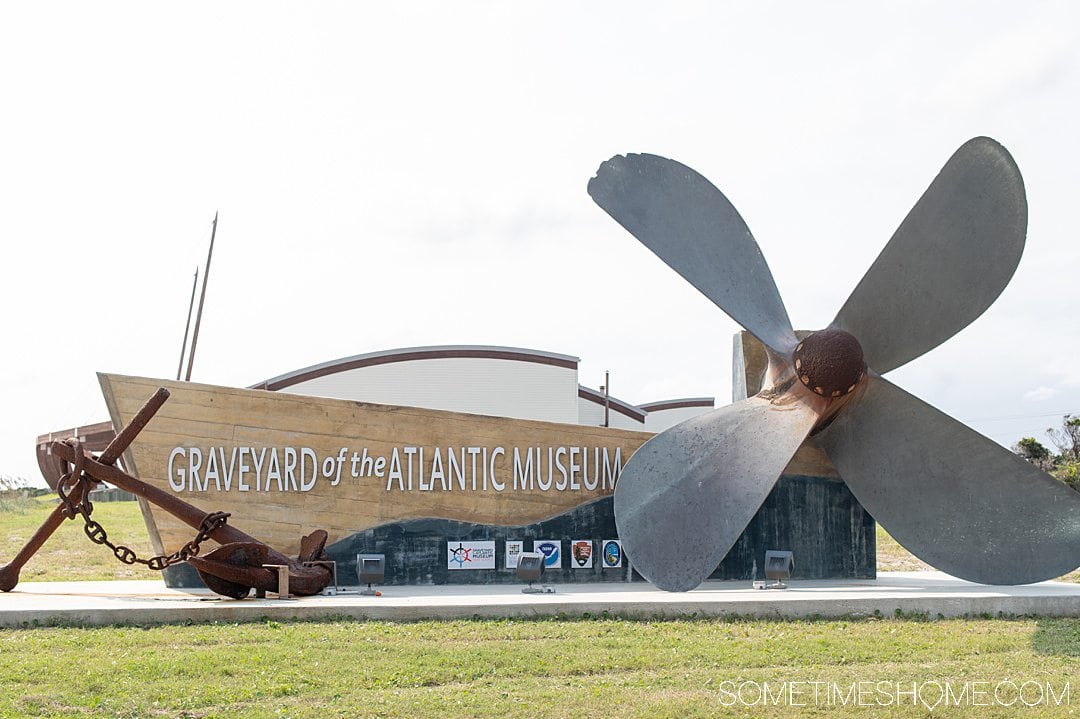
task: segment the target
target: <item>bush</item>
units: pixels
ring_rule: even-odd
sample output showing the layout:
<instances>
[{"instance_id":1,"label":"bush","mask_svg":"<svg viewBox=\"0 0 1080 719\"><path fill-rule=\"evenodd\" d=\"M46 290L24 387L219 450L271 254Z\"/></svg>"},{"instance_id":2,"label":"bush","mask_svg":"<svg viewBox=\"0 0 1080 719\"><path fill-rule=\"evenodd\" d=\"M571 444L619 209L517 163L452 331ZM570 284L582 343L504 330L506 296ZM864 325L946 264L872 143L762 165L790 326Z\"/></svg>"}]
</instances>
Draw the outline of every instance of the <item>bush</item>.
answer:
<instances>
[{"instance_id":1,"label":"bush","mask_svg":"<svg viewBox=\"0 0 1080 719\"><path fill-rule=\"evenodd\" d=\"M1075 490L1080 491L1080 462L1073 461L1063 463L1053 469L1050 473Z\"/></svg>"},{"instance_id":2,"label":"bush","mask_svg":"<svg viewBox=\"0 0 1080 719\"><path fill-rule=\"evenodd\" d=\"M1021 438L1011 450L1076 491L1080 491L1080 418L1068 414L1063 417L1061 428L1049 428L1045 431L1059 451L1056 454L1032 437Z\"/></svg>"},{"instance_id":3,"label":"bush","mask_svg":"<svg viewBox=\"0 0 1080 719\"><path fill-rule=\"evenodd\" d=\"M0 475L0 512L24 512L37 505L32 497L32 492L25 478Z\"/></svg>"}]
</instances>

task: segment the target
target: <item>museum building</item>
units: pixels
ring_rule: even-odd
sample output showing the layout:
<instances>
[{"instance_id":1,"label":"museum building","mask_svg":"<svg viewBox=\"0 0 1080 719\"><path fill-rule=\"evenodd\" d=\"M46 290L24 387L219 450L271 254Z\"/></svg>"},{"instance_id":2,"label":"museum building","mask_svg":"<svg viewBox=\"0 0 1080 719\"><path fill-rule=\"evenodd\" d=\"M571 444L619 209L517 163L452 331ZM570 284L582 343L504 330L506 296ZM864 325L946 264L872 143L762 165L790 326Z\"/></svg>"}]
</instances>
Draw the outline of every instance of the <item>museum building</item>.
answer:
<instances>
[{"instance_id":1,"label":"museum building","mask_svg":"<svg viewBox=\"0 0 1080 719\"><path fill-rule=\"evenodd\" d=\"M490 416L616 428L657 433L715 407L714 397L678 398L635 405L578 383L579 357L532 349L476 345L448 345L392 349L351 356L305 367L253 384L250 388L310 396L460 412ZM76 435L90 451L102 451L115 435L111 421L55 431L37 437L39 467L50 487L57 483L46 454L49 441Z\"/></svg>"},{"instance_id":2,"label":"museum building","mask_svg":"<svg viewBox=\"0 0 1080 719\"><path fill-rule=\"evenodd\" d=\"M715 408L713 397L671 399L634 405L578 383L578 357L537 350L498 346L450 345L396 349L352 356L303 368L254 384L251 388L313 396L513 418L598 426L606 425L614 428L660 432L680 422Z\"/></svg>"}]
</instances>

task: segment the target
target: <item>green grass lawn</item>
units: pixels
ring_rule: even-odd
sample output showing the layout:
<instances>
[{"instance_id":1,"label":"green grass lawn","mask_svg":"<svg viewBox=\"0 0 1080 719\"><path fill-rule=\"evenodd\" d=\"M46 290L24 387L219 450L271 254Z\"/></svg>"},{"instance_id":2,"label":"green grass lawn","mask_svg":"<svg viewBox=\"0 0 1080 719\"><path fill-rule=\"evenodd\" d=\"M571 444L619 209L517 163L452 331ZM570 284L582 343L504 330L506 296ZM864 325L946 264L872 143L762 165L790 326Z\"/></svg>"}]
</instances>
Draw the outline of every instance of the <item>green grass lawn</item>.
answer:
<instances>
[{"instance_id":1,"label":"green grass lawn","mask_svg":"<svg viewBox=\"0 0 1080 719\"><path fill-rule=\"evenodd\" d=\"M867 697L871 706L840 705L839 698L856 682L920 685L920 698L931 704L941 695L931 682L950 683L956 697L965 683L1035 682L1053 687L1056 700L1044 693L1039 706L938 706L935 717L1080 717L1080 620L979 620L745 621L691 620L654 622L570 619L392 623L388 622L264 623L135 628L0 630L0 716L216 717L584 717L871 716L927 717L928 708L901 694L898 707L893 690ZM761 691L767 682L776 696L783 682L805 682L794 703L762 704ZM805 688L822 682L817 705ZM1006 684L1000 699L1016 699Z\"/></svg>"},{"instance_id":2,"label":"green grass lawn","mask_svg":"<svg viewBox=\"0 0 1080 719\"><path fill-rule=\"evenodd\" d=\"M119 562L108 548L90 543L83 530L84 523L81 516L65 522L34 557L26 564L20 574L20 581L64 581L160 578L160 573L153 572L140 565L125 565ZM18 552L55 507L52 495L20 503L0 512L0 564L5 564ZM153 556L151 545L137 502L99 502L94 505L93 518L106 528L110 541L133 548L143 559Z\"/></svg>"},{"instance_id":3,"label":"green grass lawn","mask_svg":"<svg viewBox=\"0 0 1080 719\"><path fill-rule=\"evenodd\" d=\"M920 618L871 618L855 621L673 620L655 622L572 617L561 619L394 623L353 621L183 625L141 627L0 629L0 717L382 717L697 717L1055 717L1080 716L1080 620L1019 618L928 621ZM118 563L107 549L89 543L78 520L66 523L23 571L23 581L157 577L156 573ZM0 563L13 556L53 507L40 501L0 513ZM96 504L95 516L116 540L148 554L151 550L136 503ZM917 569L924 566L879 530L879 566L883 569ZM1040 699L1034 707L1023 706L1011 687L1029 681L1027 700ZM955 698L929 710L947 683ZM1001 687L1002 706L992 694L971 693Z\"/></svg>"}]
</instances>

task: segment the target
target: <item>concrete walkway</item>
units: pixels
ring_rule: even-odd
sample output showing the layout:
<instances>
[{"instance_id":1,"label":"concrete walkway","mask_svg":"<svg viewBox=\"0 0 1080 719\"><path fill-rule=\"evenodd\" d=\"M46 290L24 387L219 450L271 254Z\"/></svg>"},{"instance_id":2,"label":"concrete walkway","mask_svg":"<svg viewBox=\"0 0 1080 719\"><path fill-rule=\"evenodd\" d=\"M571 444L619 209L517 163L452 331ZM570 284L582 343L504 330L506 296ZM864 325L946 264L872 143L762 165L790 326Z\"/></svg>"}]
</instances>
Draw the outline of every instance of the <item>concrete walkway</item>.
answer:
<instances>
[{"instance_id":1,"label":"concrete walkway","mask_svg":"<svg viewBox=\"0 0 1080 719\"><path fill-rule=\"evenodd\" d=\"M0 595L0 626L11 627L60 623L85 625L134 624L173 622L248 621L262 619L322 619L336 617L396 620L599 615L605 612L631 617L727 616L736 615L772 618L891 616L898 612L931 616L1006 615L1080 616L1080 584L1053 582L1011 587L976 585L936 572L881 572L876 580L791 581L788 590L754 590L745 582L709 582L688 593L665 593L645 583L556 585L554 594L522 594L519 585L466 585L381 588L382 597L360 596L354 586L335 596L318 596L290 600L268 599L228 600L204 590L173 590L158 581L73 582L22 583L9 593Z\"/></svg>"}]
</instances>

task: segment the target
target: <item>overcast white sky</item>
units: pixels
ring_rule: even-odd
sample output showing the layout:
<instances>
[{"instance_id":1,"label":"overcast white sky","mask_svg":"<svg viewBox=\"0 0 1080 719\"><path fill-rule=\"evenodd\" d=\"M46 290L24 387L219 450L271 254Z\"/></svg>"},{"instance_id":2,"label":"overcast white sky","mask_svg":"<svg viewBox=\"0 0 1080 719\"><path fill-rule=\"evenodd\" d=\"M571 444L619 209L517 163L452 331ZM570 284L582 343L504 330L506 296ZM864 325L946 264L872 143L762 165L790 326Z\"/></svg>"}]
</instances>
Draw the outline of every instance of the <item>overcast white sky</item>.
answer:
<instances>
[{"instance_id":1,"label":"overcast white sky","mask_svg":"<svg viewBox=\"0 0 1080 719\"><path fill-rule=\"evenodd\" d=\"M204 260L213 212L220 209L220 224L193 380L241 386L331 358L403 346L470 343L522 346L580 356L580 382L596 387L610 368L614 394L635 403L678 396L730 397L731 337L738 327L593 204L584 189L599 163L616 153L651 152L680 160L706 175L735 203L763 248L796 327L824 327L948 156L969 137L989 134L1011 150L1026 179L1030 217L1027 250L1011 286L982 318L940 348L889 375L897 383L1005 445L1056 424L1065 412L1080 412L1080 307L1075 209L1080 187L1080 6L1069 2L703 3L93 3L13 2L0 6L0 332L0 473L38 480L33 441L38 432L108 419L95 374L100 371L169 378L175 376L193 272Z\"/></svg>"}]
</instances>

